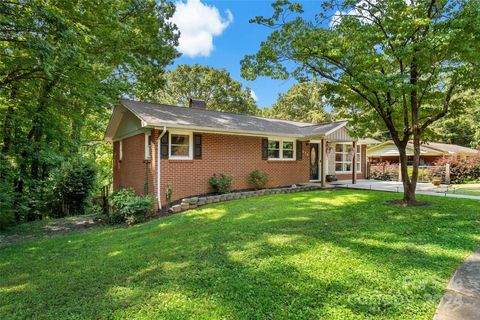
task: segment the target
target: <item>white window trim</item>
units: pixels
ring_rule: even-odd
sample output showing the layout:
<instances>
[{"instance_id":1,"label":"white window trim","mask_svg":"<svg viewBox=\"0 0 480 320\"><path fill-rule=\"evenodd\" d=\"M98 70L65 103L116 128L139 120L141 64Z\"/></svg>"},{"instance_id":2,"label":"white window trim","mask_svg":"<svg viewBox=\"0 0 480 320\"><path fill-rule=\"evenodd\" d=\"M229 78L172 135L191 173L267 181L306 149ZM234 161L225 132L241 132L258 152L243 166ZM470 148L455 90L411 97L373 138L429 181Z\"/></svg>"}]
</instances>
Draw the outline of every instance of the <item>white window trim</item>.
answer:
<instances>
[{"instance_id":1,"label":"white window trim","mask_svg":"<svg viewBox=\"0 0 480 320\"><path fill-rule=\"evenodd\" d=\"M144 142L145 148L144 146L145 154L145 160L150 160L151 158L151 144L150 146L149 141L150 133L145 133L145 144Z\"/></svg>"},{"instance_id":2,"label":"white window trim","mask_svg":"<svg viewBox=\"0 0 480 320\"><path fill-rule=\"evenodd\" d=\"M270 161L295 161L296 159L296 140L292 139L288 139L277 137L268 137L268 141L279 141L280 145L279 146L279 158L274 158L268 157L269 162ZM284 158L283 155L283 142L292 142L293 144L293 158ZM267 154L269 149L268 146L268 142L267 144Z\"/></svg>"},{"instance_id":3,"label":"white window trim","mask_svg":"<svg viewBox=\"0 0 480 320\"><path fill-rule=\"evenodd\" d=\"M356 152L357 158L359 154L360 156L359 155L360 162L360 170L357 170L356 173L362 173L362 167L363 163L362 154L362 145L358 144L357 143L357 148L361 149L360 150L360 152ZM335 173L343 174L348 173L353 173L353 171L352 170L346 171L337 171L336 168L337 161L336 160L336 151L334 147L333 152L334 156L333 161L334 159L334 165ZM354 146L350 143L335 143L336 146L338 144L343 145L349 145ZM357 164L358 163L354 164L357 165Z\"/></svg>"},{"instance_id":4,"label":"white window trim","mask_svg":"<svg viewBox=\"0 0 480 320\"><path fill-rule=\"evenodd\" d=\"M123 158L123 140L120 140L119 143L119 160L121 161Z\"/></svg>"},{"instance_id":5,"label":"white window trim","mask_svg":"<svg viewBox=\"0 0 480 320\"><path fill-rule=\"evenodd\" d=\"M168 147L169 159L174 160L192 160L193 158L193 131L179 130L169 130L168 141ZM177 135L175 134L182 135L188 135L189 137L189 156L176 156L171 154L171 140L172 134Z\"/></svg>"}]
</instances>

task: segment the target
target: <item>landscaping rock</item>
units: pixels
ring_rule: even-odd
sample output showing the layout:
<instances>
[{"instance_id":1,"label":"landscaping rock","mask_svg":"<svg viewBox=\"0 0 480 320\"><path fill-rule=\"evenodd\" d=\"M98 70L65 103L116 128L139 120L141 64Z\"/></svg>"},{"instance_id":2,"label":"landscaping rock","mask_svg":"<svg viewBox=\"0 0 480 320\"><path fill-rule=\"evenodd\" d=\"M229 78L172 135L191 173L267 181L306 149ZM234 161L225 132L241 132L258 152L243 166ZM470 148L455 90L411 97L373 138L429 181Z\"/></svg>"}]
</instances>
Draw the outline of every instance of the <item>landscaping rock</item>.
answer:
<instances>
[{"instance_id":1,"label":"landscaping rock","mask_svg":"<svg viewBox=\"0 0 480 320\"><path fill-rule=\"evenodd\" d=\"M211 204L213 201L213 197L209 196L211 197L206 197L205 200L206 204Z\"/></svg>"},{"instance_id":2,"label":"landscaping rock","mask_svg":"<svg viewBox=\"0 0 480 320\"><path fill-rule=\"evenodd\" d=\"M199 198L198 202L197 203L199 206L204 205L205 205L206 201L206 199L204 198Z\"/></svg>"},{"instance_id":3,"label":"landscaping rock","mask_svg":"<svg viewBox=\"0 0 480 320\"><path fill-rule=\"evenodd\" d=\"M190 206L190 204L188 203L182 202L180 206L181 206L182 211L184 210L188 210Z\"/></svg>"},{"instance_id":4,"label":"landscaping rock","mask_svg":"<svg viewBox=\"0 0 480 320\"><path fill-rule=\"evenodd\" d=\"M191 198L185 199L188 203L192 204L196 204L198 202L199 198L197 197L193 197Z\"/></svg>"}]
</instances>

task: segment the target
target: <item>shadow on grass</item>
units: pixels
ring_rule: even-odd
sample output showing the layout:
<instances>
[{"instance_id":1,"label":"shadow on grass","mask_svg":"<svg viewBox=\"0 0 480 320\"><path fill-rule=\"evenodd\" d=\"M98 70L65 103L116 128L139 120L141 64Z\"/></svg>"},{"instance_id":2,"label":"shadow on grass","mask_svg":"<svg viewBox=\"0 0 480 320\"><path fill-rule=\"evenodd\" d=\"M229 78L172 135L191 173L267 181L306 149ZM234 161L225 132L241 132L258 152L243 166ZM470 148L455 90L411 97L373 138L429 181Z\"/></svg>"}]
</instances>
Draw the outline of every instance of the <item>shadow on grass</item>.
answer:
<instances>
[{"instance_id":1,"label":"shadow on grass","mask_svg":"<svg viewBox=\"0 0 480 320\"><path fill-rule=\"evenodd\" d=\"M431 198L433 205L421 208L399 208L385 205L385 200L397 196L389 193L354 191L326 191L261 197L218 204L126 229L103 230L0 249L0 273L7 276L0 278L0 317L36 318L67 318L75 316L89 318L248 318L368 318L375 314L387 317L412 316L416 318L431 314L450 274L465 255L474 248L479 239L478 226L479 213L473 202Z\"/></svg>"}]
</instances>

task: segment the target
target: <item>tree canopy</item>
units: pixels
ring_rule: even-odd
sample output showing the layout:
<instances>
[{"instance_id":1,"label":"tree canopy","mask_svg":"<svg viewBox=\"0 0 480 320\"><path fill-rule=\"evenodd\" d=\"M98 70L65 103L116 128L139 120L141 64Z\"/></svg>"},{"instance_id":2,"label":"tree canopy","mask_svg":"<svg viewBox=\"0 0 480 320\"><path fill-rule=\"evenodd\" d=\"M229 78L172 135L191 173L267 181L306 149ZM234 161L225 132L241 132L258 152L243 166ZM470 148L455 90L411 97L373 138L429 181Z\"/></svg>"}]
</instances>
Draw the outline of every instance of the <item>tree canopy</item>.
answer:
<instances>
[{"instance_id":1,"label":"tree canopy","mask_svg":"<svg viewBox=\"0 0 480 320\"><path fill-rule=\"evenodd\" d=\"M302 5L284 0L273 3L274 14L270 17L258 17L251 21L272 28L272 32L263 43L256 54L246 56L242 62L242 75L251 81L260 75L283 79L293 77L302 80L317 77L327 80L331 91L347 103L356 127L363 128L369 127L382 131L387 130L399 150L404 191L404 201L408 203L414 202L420 154L420 144L426 130L458 105L453 103L461 92L478 87L480 36L480 0L467 0L400 1L396 0L374 1L369 0L325 1L319 13L311 20L304 18ZM414 160L413 173L409 177L407 168L406 145L412 139L414 146Z\"/></svg>"},{"instance_id":2,"label":"tree canopy","mask_svg":"<svg viewBox=\"0 0 480 320\"><path fill-rule=\"evenodd\" d=\"M273 105L271 109L267 109L263 114L266 116L283 119L315 123L320 123L327 122L332 120L332 114L325 110L327 102L325 95L327 92L325 89L325 84L314 79L313 81L301 82L295 84L285 93L279 94L277 101Z\"/></svg>"},{"instance_id":3,"label":"tree canopy","mask_svg":"<svg viewBox=\"0 0 480 320\"><path fill-rule=\"evenodd\" d=\"M51 172L63 162L77 156L94 159L101 164L107 165L110 173L110 147L103 145L103 132L110 113L109 107L115 103L119 96L141 89L147 91L160 85L165 67L178 55L176 49L178 33L169 20L175 8L168 1L140 0L111 0L108 4L82 0L73 1L28 0L0 2L0 138L0 182L14 199L12 208L17 213L17 220L37 218L49 213L41 207L49 190Z\"/></svg>"},{"instance_id":4,"label":"tree canopy","mask_svg":"<svg viewBox=\"0 0 480 320\"><path fill-rule=\"evenodd\" d=\"M255 114L257 110L256 102L252 96L252 92L248 87L244 88L240 82L233 79L229 73L224 69L216 69L212 67L196 65L179 65L174 69L167 72L164 77L165 82L165 86L158 90L152 95L143 95L144 98L149 99L168 104L188 106L190 97L205 100L208 109L221 111L251 114Z\"/></svg>"}]
</instances>

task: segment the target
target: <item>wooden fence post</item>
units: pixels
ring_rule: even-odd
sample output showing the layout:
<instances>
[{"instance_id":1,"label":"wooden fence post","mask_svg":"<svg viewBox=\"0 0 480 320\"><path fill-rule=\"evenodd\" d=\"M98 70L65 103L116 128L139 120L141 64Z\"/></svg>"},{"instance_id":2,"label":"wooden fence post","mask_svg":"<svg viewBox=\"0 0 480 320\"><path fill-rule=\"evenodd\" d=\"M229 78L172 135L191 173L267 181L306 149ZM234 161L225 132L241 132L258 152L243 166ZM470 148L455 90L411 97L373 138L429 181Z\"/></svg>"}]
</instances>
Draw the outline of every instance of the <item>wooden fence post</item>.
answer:
<instances>
[{"instance_id":1,"label":"wooden fence post","mask_svg":"<svg viewBox=\"0 0 480 320\"><path fill-rule=\"evenodd\" d=\"M402 174L401 167L401 163L399 163L398 171L399 173L398 175L399 179L398 181L402 182Z\"/></svg>"},{"instance_id":2,"label":"wooden fence post","mask_svg":"<svg viewBox=\"0 0 480 320\"><path fill-rule=\"evenodd\" d=\"M450 164L448 163L446 164L445 173L445 180L446 184L450 184L451 180L450 173Z\"/></svg>"}]
</instances>

